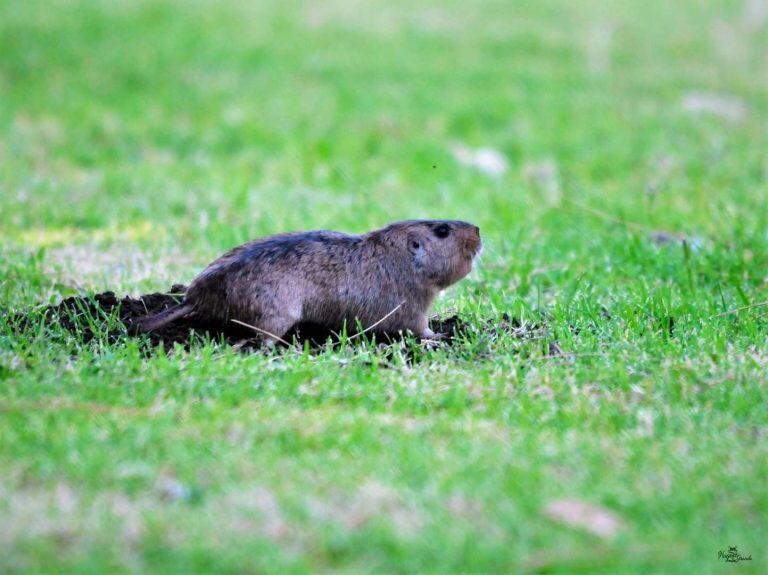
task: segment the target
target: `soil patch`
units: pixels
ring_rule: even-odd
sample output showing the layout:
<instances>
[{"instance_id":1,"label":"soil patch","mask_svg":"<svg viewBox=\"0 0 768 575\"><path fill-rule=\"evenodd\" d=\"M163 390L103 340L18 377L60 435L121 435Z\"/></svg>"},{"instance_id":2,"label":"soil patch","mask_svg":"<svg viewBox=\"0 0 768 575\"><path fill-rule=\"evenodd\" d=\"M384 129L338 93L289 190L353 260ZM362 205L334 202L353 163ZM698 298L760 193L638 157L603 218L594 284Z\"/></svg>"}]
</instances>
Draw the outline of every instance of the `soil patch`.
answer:
<instances>
[{"instance_id":1,"label":"soil patch","mask_svg":"<svg viewBox=\"0 0 768 575\"><path fill-rule=\"evenodd\" d=\"M155 293L132 297L128 296L120 298L110 291L89 296L74 296L30 314L16 316L14 323L19 329L24 330L39 326L41 322L48 326L57 325L74 334L83 342L87 343L97 338L113 344L122 338L133 337L131 327L136 320L159 313L176 305L181 301L186 288L182 285L175 285L166 293ZM153 347L171 348L178 344L188 350L193 342L209 339L222 342L246 350L259 349L263 343L247 328L236 324L224 325L215 325L204 323L193 317L181 319L148 334L142 334ZM443 335L442 344L452 345L463 335L480 331L498 336L500 332L510 333L517 338L530 338L540 331L540 327L533 325L524 326L506 315L499 321L473 325L456 315L430 320L430 326L432 330ZM302 323L296 326L283 338L290 342L295 341L302 345L309 341L310 347L318 347L330 341L338 342L339 335L317 324ZM376 338L392 341L403 339L399 334L380 335Z\"/></svg>"}]
</instances>

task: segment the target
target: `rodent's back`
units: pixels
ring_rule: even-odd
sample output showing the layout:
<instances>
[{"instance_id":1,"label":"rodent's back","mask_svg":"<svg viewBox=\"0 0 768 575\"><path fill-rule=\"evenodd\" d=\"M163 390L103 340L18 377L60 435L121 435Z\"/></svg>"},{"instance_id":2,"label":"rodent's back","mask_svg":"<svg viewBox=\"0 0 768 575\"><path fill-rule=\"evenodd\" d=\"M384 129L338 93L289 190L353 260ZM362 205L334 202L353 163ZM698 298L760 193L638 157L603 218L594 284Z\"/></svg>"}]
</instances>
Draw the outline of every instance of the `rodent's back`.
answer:
<instances>
[{"instance_id":1,"label":"rodent's back","mask_svg":"<svg viewBox=\"0 0 768 575\"><path fill-rule=\"evenodd\" d=\"M254 308L270 305L269 299L282 295L289 297L299 291L305 291L309 284L320 289L327 289L350 276L350 267L360 258L354 253L360 251L363 237L331 231L312 231L280 234L259 239L232 249L210 264L193 280L186 294L186 300L195 306L197 312L206 317L221 319L240 316L243 310L249 315L260 310Z\"/></svg>"},{"instance_id":2,"label":"rodent's back","mask_svg":"<svg viewBox=\"0 0 768 575\"><path fill-rule=\"evenodd\" d=\"M300 301L302 320L337 326L354 321L373 322L384 316L406 298L410 299L427 297L414 282L405 260L397 250L370 234L361 236L329 231L314 231L281 234L260 239L234 248L212 263L197 276L187 291L186 301L195 306L196 312L206 318L226 321L231 318L252 317L269 311L270 307L284 306L288 302Z\"/></svg>"}]
</instances>

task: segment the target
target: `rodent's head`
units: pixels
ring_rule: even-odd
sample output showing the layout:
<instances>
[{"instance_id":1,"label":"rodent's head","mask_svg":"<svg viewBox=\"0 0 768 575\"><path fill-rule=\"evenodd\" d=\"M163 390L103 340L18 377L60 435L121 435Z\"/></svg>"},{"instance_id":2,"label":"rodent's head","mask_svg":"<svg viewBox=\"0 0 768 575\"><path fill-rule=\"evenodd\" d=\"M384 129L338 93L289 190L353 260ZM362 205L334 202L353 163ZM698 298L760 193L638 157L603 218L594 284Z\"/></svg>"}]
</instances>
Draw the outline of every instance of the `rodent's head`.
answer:
<instances>
[{"instance_id":1,"label":"rodent's head","mask_svg":"<svg viewBox=\"0 0 768 575\"><path fill-rule=\"evenodd\" d=\"M411 220L391 224L375 233L402 252L413 266L415 273L422 277L430 284L440 289L445 288L458 281L470 273L475 256L481 251L482 244L478 227L467 222L452 220Z\"/></svg>"}]
</instances>

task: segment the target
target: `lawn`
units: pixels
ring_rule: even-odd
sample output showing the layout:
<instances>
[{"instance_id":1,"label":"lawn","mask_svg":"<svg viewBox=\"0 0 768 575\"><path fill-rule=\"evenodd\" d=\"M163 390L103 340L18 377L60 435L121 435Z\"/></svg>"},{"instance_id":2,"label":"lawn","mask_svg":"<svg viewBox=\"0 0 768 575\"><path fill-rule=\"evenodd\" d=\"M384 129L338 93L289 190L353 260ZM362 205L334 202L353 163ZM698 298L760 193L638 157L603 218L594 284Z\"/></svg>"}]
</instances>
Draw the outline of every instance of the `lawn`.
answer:
<instances>
[{"instance_id":1,"label":"lawn","mask_svg":"<svg viewBox=\"0 0 768 575\"><path fill-rule=\"evenodd\" d=\"M432 1L224 2L0 0L0 573L718 573L768 572L768 306L768 250L768 4L762 1ZM76 294L153 292L190 279L213 258L239 242L286 230L334 229L358 233L402 218L468 219L481 227L486 248L476 271L437 300L435 314L457 314L473 327L453 345L423 350L412 340L381 348L370 341L323 348L243 354L215 340L152 354L136 338L82 340L44 323L20 333L11 317ZM728 565L717 554L733 546L753 560Z\"/></svg>"}]
</instances>

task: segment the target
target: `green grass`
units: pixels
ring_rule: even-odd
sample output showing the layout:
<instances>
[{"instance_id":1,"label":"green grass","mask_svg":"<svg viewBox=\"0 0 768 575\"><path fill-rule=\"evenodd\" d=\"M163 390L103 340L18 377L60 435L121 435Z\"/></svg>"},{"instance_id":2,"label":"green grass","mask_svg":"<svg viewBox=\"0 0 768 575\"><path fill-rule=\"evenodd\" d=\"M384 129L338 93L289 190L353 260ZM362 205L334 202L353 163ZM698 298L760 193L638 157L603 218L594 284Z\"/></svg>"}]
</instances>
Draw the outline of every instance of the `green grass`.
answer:
<instances>
[{"instance_id":1,"label":"green grass","mask_svg":"<svg viewBox=\"0 0 768 575\"><path fill-rule=\"evenodd\" d=\"M768 307L719 317L726 310L768 300L768 25L742 1L533 2L379 1L282 2L0 1L0 312L2 316L78 293L141 293L190 280L208 261L235 244L277 231L325 228L361 232L401 218L446 217L470 220L481 226L487 250L477 271L438 300L437 312L456 312L477 325L509 316L546 327L537 340L479 331L451 350L427 351L417 364L365 344L314 353L240 354L210 343L147 358L136 341L85 343L44 326L21 337L0 318L0 573L254 573L273 572L765 573L768 568ZM562 499L584 501L614 513L622 523L611 537L552 519L547 506ZM510 169L498 178L455 160L456 145L493 148L505 156ZM726 566L716 553L732 545L754 560ZM681 234L687 241L656 245L653 231ZM714 98L714 111L696 114L685 106ZM550 356L554 340L564 354Z\"/></svg>"}]
</instances>

